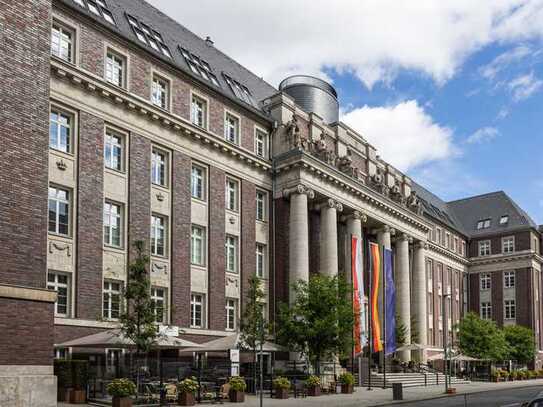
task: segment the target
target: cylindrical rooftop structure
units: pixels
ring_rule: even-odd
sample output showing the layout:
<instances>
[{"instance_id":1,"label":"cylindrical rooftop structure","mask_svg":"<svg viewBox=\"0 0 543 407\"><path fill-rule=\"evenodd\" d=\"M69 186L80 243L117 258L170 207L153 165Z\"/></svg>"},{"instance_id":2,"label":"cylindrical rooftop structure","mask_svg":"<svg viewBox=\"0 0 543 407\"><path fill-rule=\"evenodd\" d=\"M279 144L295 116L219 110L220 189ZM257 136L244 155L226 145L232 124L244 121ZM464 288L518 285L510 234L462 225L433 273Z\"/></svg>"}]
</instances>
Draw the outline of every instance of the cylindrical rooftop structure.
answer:
<instances>
[{"instance_id":1,"label":"cylindrical rooftop structure","mask_svg":"<svg viewBox=\"0 0 543 407\"><path fill-rule=\"evenodd\" d=\"M338 121L339 117L339 104L337 98L337 92L331 85L321 79L305 75L294 75L283 80L279 85L279 89L291 96L300 107L305 111L309 113L315 113L321 117L327 123L333 123Z\"/></svg>"}]
</instances>

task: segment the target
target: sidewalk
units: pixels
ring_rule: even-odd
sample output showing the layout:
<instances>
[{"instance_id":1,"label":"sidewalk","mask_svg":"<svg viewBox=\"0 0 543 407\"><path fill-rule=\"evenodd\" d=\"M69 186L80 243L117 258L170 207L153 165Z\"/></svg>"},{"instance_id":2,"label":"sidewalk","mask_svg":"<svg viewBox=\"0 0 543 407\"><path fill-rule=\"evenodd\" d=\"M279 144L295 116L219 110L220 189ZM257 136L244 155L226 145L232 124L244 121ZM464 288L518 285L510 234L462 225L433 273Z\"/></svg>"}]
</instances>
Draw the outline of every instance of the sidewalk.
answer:
<instances>
[{"instance_id":1,"label":"sidewalk","mask_svg":"<svg viewBox=\"0 0 543 407\"><path fill-rule=\"evenodd\" d=\"M369 392L365 386L361 388L356 388L356 393L349 395L338 394L336 395L323 395L319 397L296 398L290 398L286 400L272 399L265 397L263 404L266 407L283 407L302 406L329 407L333 406L352 407L386 406L392 404L401 404L402 401L392 402L392 389L387 389L375 388ZM457 389L457 394L466 394L496 390L502 390L510 388L532 387L543 386L543 379L497 383L477 382L453 386ZM407 388L403 390L404 402L411 401L417 401L442 397L449 397L444 395L444 386L434 386ZM225 402L224 405L238 406L243 407L259 407L259 399L255 396L246 396L246 402L237 404ZM65 407L74 406L69 404L59 403L57 407ZM212 404L206 403L201 406L211 405Z\"/></svg>"}]
</instances>

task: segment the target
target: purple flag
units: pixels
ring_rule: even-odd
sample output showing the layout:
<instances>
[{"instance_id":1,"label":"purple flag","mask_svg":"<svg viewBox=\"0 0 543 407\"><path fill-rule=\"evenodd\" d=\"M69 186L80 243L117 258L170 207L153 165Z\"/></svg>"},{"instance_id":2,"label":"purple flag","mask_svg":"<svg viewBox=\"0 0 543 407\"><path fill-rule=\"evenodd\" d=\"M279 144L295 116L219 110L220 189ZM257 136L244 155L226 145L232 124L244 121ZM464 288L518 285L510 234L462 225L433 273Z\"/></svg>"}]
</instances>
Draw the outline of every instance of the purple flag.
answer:
<instances>
[{"instance_id":1,"label":"purple flag","mask_svg":"<svg viewBox=\"0 0 543 407\"><path fill-rule=\"evenodd\" d=\"M383 253L384 267L385 295L386 310L385 321L386 327L385 350L385 354L390 354L396 351L396 337L395 310L396 312L395 303L395 287L393 277L393 258L391 250L385 248Z\"/></svg>"}]
</instances>

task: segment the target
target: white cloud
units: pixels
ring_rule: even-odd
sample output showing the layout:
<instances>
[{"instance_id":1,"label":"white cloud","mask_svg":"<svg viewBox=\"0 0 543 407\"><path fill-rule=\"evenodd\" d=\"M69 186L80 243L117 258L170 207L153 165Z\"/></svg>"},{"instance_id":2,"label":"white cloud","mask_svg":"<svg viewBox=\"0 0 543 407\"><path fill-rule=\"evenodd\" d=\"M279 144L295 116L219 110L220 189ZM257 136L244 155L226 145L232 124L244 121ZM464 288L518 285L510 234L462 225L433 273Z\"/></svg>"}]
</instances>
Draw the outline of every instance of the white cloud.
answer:
<instances>
[{"instance_id":1,"label":"white cloud","mask_svg":"<svg viewBox=\"0 0 543 407\"><path fill-rule=\"evenodd\" d=\"M378 153L388 162L404 172L424 163L445 158L455 154L456 150L452 140L452 130L436 123L415 100L409 100L387 107L373 107L365 106L350 111L342 117L342 121L359 131L373 145L378 149Z\"/></svg>"},{"instance_id":2,"label":"white cloud","mask_svg":"<svg viewBox=\"0 0 543 407\"><path fill-rule=\"evenodd\" d=\"M499 135L499 130L494 127L484 127L479 129L469 136L466 140L467 144L481 144L492 140Z\"/></svg>"},{"instance_id":3,"label":"white cloud","mask_svg":"<svg viewBox=\"0 0 543 407\"><path fill-rule=\"evenodd\" d=\"M502 107L498 113L496 117L496 120L502 120L509 116L510 112L508 108L506 107Z\"/></svg>"},{"instance_id":4,"label":"white cloud","mask_svg":"<svg viewBox=\"0 0 543 407\"><path fill-rule=\"evenodd\" d=\"M420 0L408 2L393 0L338 0L332 3L327 0L290 0L260 1L246 0L182 2L167 0L148 0L152 3L202 37L210 35L217 47L275 85L286 75L292 73L316 73L320 76L329 69L351 72L369 87L379 81L392 82L399 70L406 69L424 73L440 84L451 78L470 54L495 41L506 43L520 39L525 40L543 35L542 0Z\"/></svg>"},{"instance_id":5,"label":"white cloud","mask_svg":"<svg viewBox=\"0 0 543 407\"><path fill-rule=\"evenodd\" d=\"M528 74L518 76L509 82L507 86L512 93L514 102L518 102L528 98L533 94L539 90L543 84L543 80L538 79L532 71Z\"/></svg>"},{"instance_id":6,"label":"white cloud","mask_svg":"<svg viewBox=\"0 0 543 407\"><path fill-rule=\"evenodd\" d=\"M532 50L528 47L524 45L520 45L499 55L495 58L488 64L481 67L479 70L482 76L490 80L494 79L497 74L513 63L520 61L531 54Z\"/></svg>"}]
</instances>

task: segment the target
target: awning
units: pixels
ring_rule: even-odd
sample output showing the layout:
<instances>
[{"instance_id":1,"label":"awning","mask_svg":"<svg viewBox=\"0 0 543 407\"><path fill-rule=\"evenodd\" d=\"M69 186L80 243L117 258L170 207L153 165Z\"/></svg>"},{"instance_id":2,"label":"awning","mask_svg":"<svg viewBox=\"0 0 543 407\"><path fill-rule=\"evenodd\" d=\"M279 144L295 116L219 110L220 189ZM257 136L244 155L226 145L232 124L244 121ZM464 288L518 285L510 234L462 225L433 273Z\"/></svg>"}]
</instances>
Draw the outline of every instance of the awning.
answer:
<instances>
[{"instance_id":1,"label":"awning","mask_svg":"<svg viewBox=\"0 0 543 407\"><path fill-rule=\"evenodd\" d=\"M234 334L204 343L197 347L184 349L183 352L227 352L234 349L238 349L244 351L250 350L247 345L243 343L240 333L234 333ZM266 341L263 343L262 350L265 352L281 352L286 350L281 346L272 342ZM258 345L256 350L260 350L260 345Z\"/></svg>"}]
</instances>

